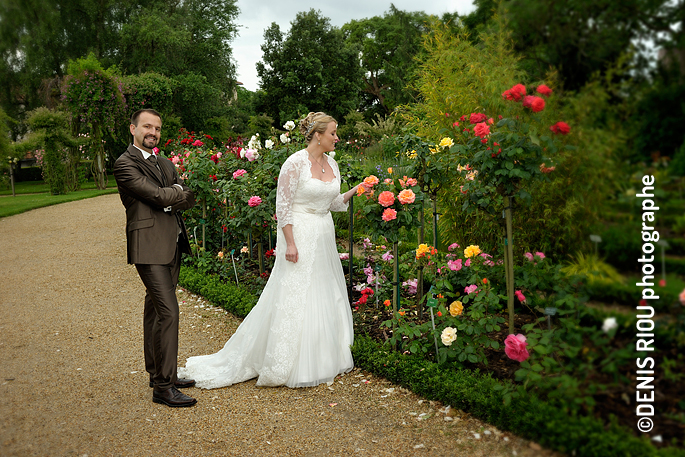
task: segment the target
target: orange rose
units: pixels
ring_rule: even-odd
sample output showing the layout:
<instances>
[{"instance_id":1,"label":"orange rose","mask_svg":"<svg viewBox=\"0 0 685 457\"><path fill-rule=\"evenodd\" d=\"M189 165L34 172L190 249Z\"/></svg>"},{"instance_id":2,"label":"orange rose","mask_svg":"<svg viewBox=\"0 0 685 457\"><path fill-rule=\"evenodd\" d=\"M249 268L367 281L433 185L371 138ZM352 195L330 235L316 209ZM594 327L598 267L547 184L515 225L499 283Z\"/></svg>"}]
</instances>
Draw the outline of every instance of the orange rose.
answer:
<instances>
[{"instance_id":1,"label":"orange rose","mask_svg":"<svg viewBox=\"0 0 685 457\"><path fill-rule=\"evenodd\" d=\"M410 189L404 189L398 194L398 198L401 204L410 204L414 202L416 197L415 193Z\"/></svg>"},{"instance_id":2,"label":"orange rose","mask_svg":"<svg viewBox=\"0 0 685 457\"><path fill-rule=\"evenodd\" d=\"M361 196L366 190L366 189L363 185L359 185L357 189L356 194L357 196Z\"/></svg>"},{"instance_id":3,"label":"orange rose","mask_svg":"<svg viewBox=\"0 0 685 457\"><path fill-rule=\"evenodd\" d=\"M365 178L363 182L367 185L368 188L372 188L374 186L379 183L379 179L376 176L372 175L371 175L366 178Z\"/></svg>"},{"instance_id":4,"label":"orange rose","mask_svg":"<svg viewBox=\"0 0 685 457\"><path fill-rule=\"evenodd\" d=\"M379 203L383 206L387 207L393 204L395 200L395 197L393 193L389 191L383 191L385 192L381 192L378 198Z\"/></svg>"}]
</instances>

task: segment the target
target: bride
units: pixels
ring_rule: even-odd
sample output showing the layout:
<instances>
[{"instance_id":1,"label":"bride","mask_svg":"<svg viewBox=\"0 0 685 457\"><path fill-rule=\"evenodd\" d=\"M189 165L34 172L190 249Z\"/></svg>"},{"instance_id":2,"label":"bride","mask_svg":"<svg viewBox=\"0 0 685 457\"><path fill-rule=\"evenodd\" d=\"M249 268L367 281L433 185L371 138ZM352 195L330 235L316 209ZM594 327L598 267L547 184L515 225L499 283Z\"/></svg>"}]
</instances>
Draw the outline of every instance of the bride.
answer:
<instances>
[{"instance_id":1,"label":"bride","mask_svg":"<svg viewBox=\"0 0 685 457\"><path fill-rule=\"evenodd\" d=\"M340 193L340 174L336 161L324 153L335 150L337 123L331 116L319 112L310 114L298 126L308 142L308 147L289 156L280 170L277 193L276 212L278 223L276 258L272 273L257 303L224 347L218 353L188 358L185 368L178 369L178 377L194 378L198 387L207 389L223 387L258 377L256 386L308 387L331 381L339 374L349 372L354 367L350 347L353 342L353 322L341 264L337 250L333 222L330 211L346 211L349 201L359 186L354 187L344 194Z\"/></svg>"}]
</instances>

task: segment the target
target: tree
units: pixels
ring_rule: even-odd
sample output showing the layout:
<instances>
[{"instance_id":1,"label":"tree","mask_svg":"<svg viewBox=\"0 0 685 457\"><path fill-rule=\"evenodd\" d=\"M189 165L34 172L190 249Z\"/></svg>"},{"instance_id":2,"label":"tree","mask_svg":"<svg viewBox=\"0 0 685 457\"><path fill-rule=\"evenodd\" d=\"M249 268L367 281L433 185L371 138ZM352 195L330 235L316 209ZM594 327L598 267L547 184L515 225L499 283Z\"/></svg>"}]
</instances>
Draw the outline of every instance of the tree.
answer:
<instances>
[{"instance_id":1,"label":"tree","mask_svg":"<svg viewBox=\"0 0 685 457\"><path fill-rule=\"evenodd\" d=\"M70 74L64 78L62 89L64 103L72 113L72 122L76 128L76 132L81 132L81 126L85 127L91 136L94 172L98 189L105 189L107 184L106 173L106 157L103 144L104 134L108 133L112 136L125 117L124 107L125 102L122 90L122 86L117 78L100 68L97 59L91 54L88 58L70 62L69 69Z\"/></svg>"},{"instance_id":2,"label":"tree","mask_svg":"<svg viewBox=\"0 0 685 457\"><path fill-rule=\"evenodd\" d=\"M308 12L299 12L291 23L291 28L285 36L275 22L264 33L265 43L261 46L263 53L263 61L257 63L257 71L261 81L260 86L263 91L258 109L276 120L277 125L281 125L288 120L300 117L310 111L325 111L340 120L350 111L358 108L358 92L362 76L357 57L358 50L345 43L342 32L338 28L330 26L330 20L313 9Z\"/></svg>"},{"instance_id":3,"label":"tree","mask_svg":"<svg viewBox=\"0 0 685 457\"><path fill-rule=\"evenodd\" d=\"M371 18L351 21L341 28L347 42L356 45L360 50L360 59L363 72L362 100L361 107L365 111L371 109L386 116L398 105L413 101L416 94L409 86L414 77L417 61L416 56L422 51L422 36L427 30L428 16L422 12L409 13L399 10L391 4L390 11L385 13L383 17L377 16Z\"/></svg>"}]
</instances>

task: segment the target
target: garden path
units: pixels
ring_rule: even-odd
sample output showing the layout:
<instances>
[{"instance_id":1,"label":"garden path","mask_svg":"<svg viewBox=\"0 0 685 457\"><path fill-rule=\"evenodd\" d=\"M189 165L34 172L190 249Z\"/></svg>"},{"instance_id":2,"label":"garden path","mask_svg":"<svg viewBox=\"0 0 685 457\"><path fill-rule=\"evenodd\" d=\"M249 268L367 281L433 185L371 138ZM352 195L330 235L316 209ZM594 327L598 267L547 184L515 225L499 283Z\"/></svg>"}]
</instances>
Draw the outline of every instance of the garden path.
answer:
<instances>
[{"instance_id":1,"label":"garden path","mask_svg":"<svg viewBox=\"0 0 685 457\"><path fill-rule=\"evenodd\" d=\"M448 422L442 405L429 402L389 382L356 370L332 384L306 389L256 388L253 381L218 390L187 389L199 402L194 408L172 409L152 402L142 355L142 306L144 290L134 267L125 263L125 215L117 194L46 207L0 220L0 439L0 456L145 456L166 455L306 456L345 455L378 456L547 456L558 455L474 419L467 414L452 410ZM179 290L181 305L180 363L189 356L217 351L236 328L239 320L189 294Z\"/></svg>"}]
</instances>

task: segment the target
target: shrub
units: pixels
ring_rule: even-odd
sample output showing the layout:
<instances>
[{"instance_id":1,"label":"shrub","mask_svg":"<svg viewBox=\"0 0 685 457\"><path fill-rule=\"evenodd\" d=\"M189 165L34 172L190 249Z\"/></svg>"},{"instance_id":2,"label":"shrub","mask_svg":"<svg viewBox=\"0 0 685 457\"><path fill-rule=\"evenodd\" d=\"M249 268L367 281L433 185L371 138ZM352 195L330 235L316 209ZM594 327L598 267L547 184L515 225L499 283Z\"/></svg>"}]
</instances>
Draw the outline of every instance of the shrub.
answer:
<instances>
[{"instance_id":1,"label":"shrub","mask_svg":"<svg viewBox=\"0 0 685 457\"><path fill-rule=\"evenodd\" d=\"M243 318L247 315L257 302L257 297L246 288L221 281L216 275L208 275L200 272L192 267L182 266L179 277L179 285L194 293L201 295L212 303L218 305L237 316Z\"/></svg>"}]
</instances>

